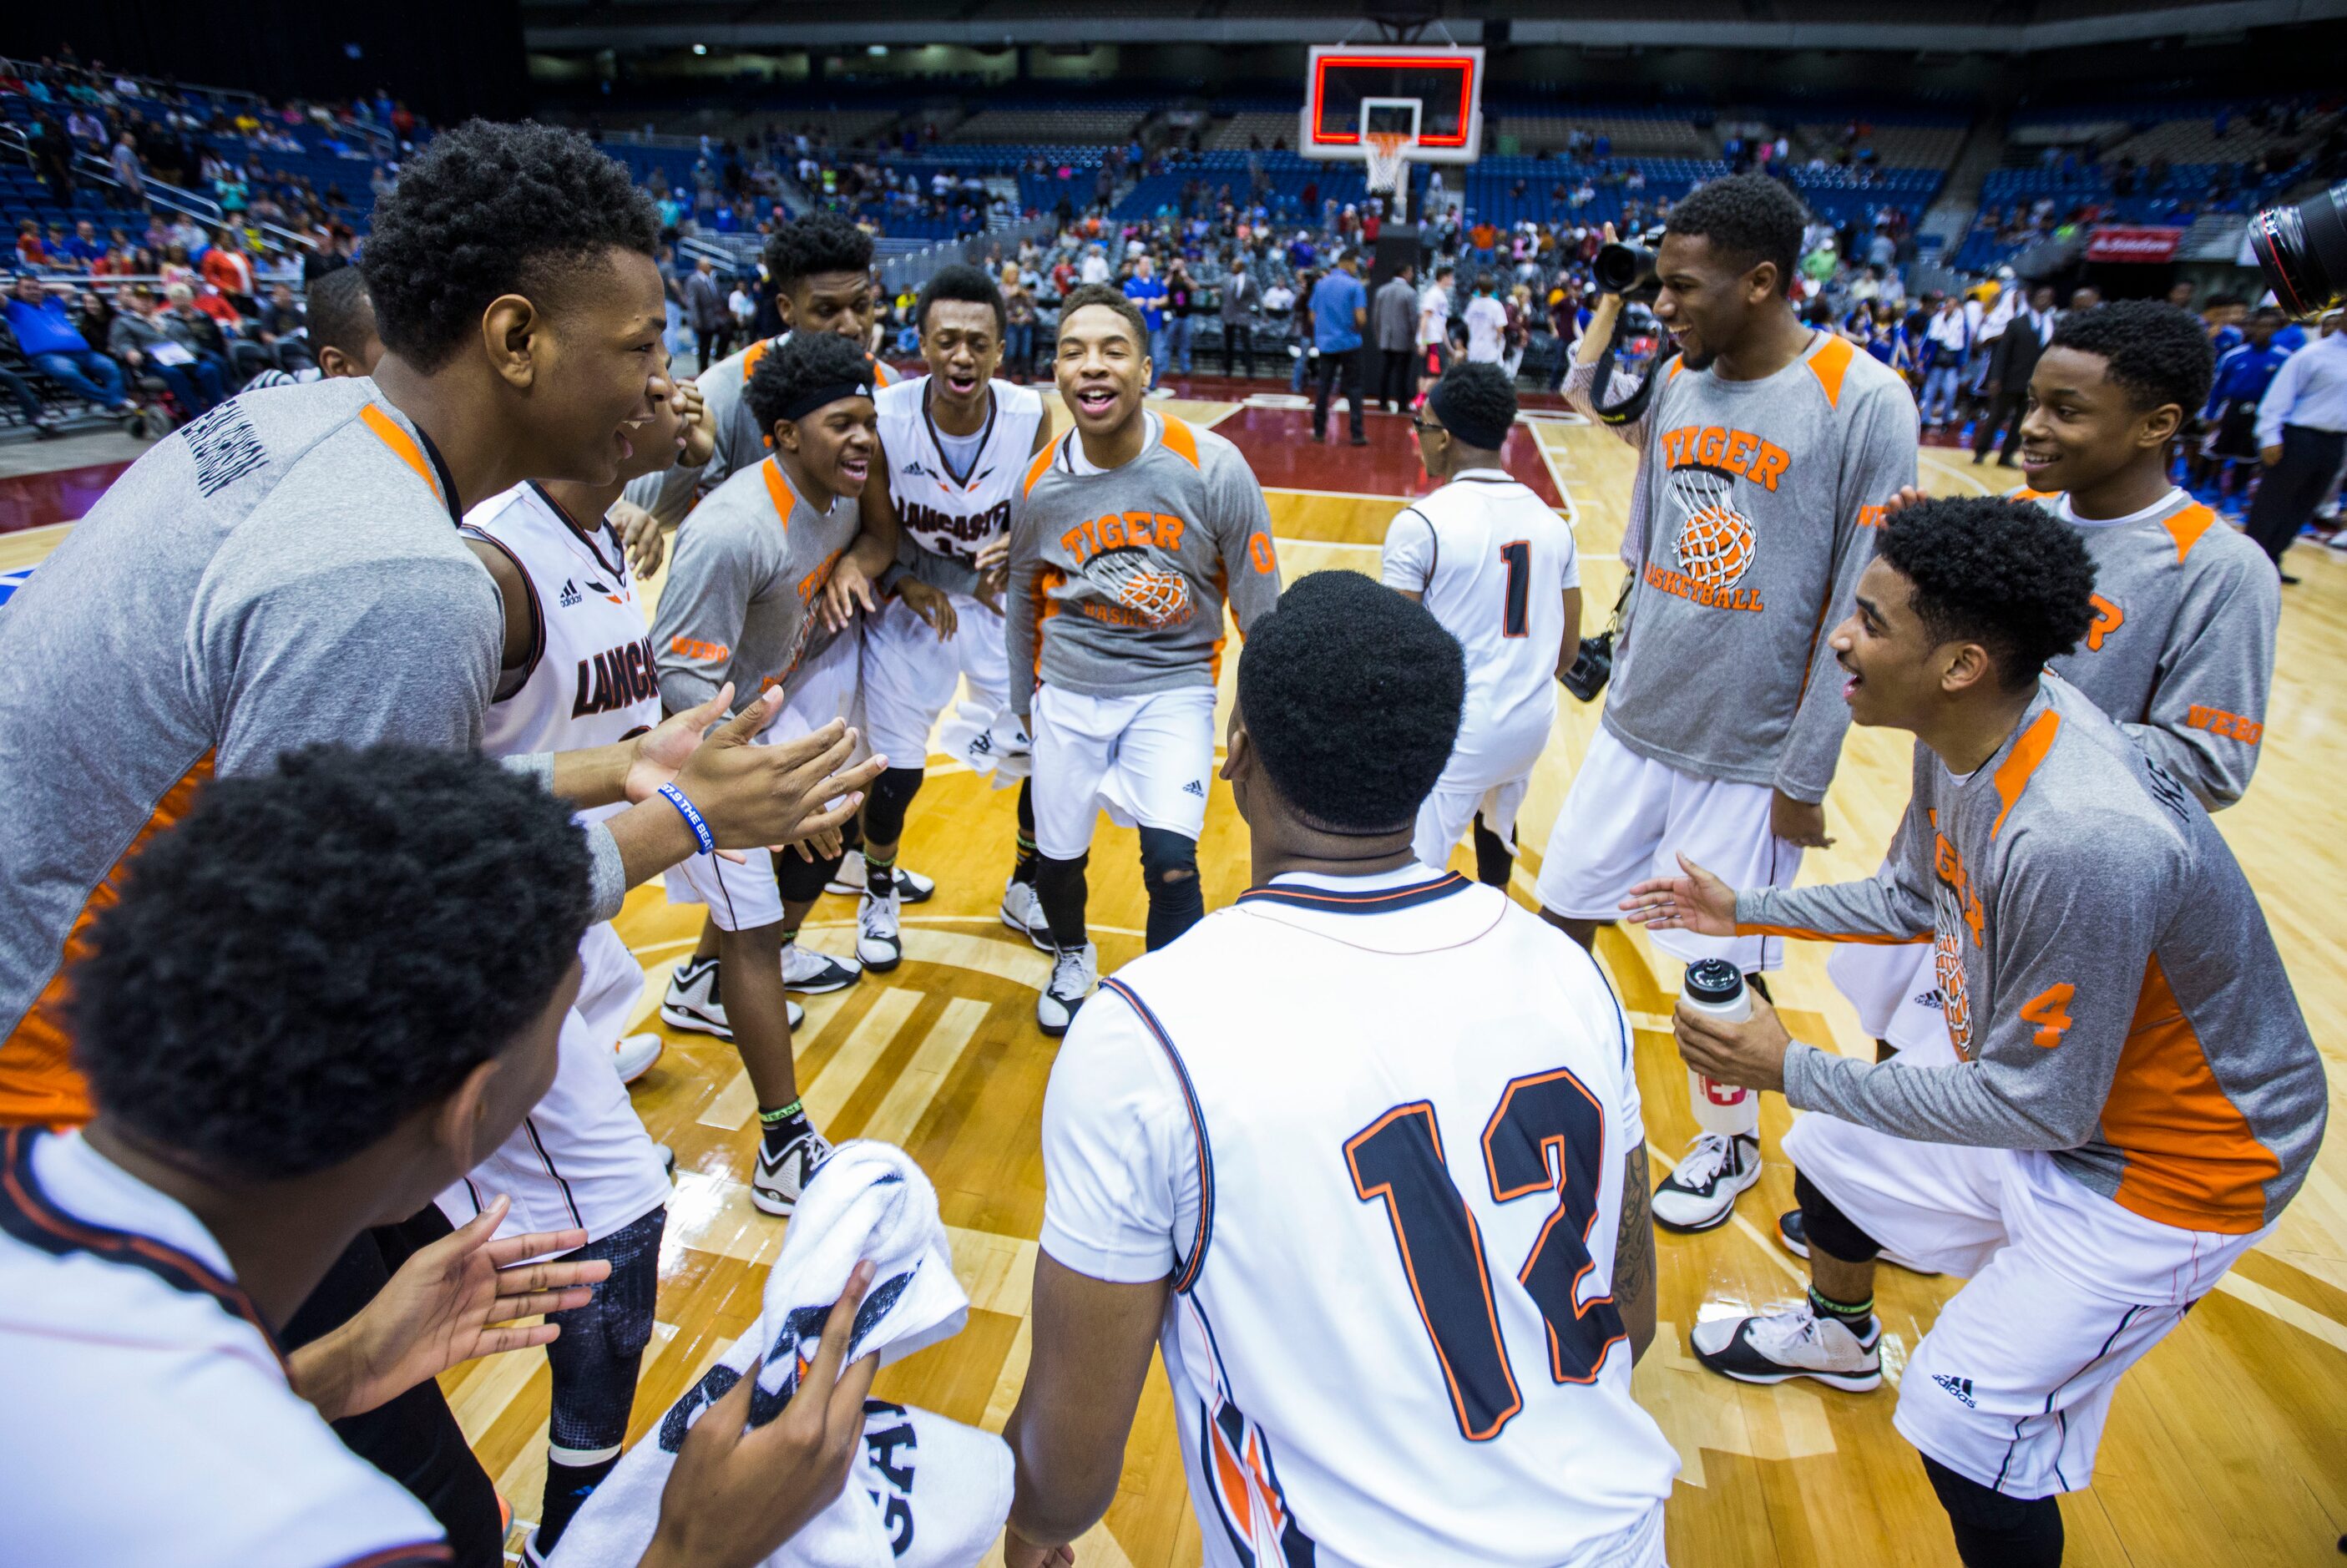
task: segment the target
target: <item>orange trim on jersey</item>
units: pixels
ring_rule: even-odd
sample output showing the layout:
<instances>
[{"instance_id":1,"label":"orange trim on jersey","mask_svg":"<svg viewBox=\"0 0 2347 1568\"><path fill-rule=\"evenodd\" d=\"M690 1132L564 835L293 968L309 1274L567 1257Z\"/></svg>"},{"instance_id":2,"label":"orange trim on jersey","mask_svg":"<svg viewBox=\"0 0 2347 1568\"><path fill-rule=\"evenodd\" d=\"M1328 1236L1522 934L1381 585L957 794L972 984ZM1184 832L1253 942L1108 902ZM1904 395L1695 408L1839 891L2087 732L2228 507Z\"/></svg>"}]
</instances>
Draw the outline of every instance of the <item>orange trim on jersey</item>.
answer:
<instances>
[{"instance_id":1,"label":"orange trim on jersey","mask_svg":"<svg viewBox=\"0 0 2347 1568\"><path fill-rule=\"evenodd\" d=\"M1186 461L1194 468L1203 468L1194 430L1183 420L1168 415L1162 416L1163 446Z\"/></svg>"},{"instance_id":2,"label":"orange trim on jersey","mask_svg":"<svg viewBox=\"0 0 2347 1568\"><path fill-rule=\"evenodd\" d=\"M1843 381L1856 351L1850 341L1837 335L1829 335L1820 348L1807 360L1809 367L1816 376L1830 406L1838 408L1840 394Z\"/></svg>"},{"instance_id":3,"label":"orange trim on jersey","mask_svg":"<svg viewBox=\"0 0 2347 1568\"><path fill-rule=\"evenodd\" d=\"M1670 361L1665 374L1665 381L1675 378L1684 367L1684 357L1680 354L1675 354Z\"/></svg>"},{"instance_id":4,"label":"orange trim on jersey","mask_svg":"<svg viewBox=\"0 0 2347 1568\"><path fill-rule=\"evenodd\" d=\"M1993 780L2003 804L1990 829L1993 839L2035 772L2049 753L2060 727L2060 713L2050 708L2042 712L2019 739L2006 761L1998 767Z\"/></svg>"},{"instance_id":5,"label":"orange trim on jersey","mask_svg":"<svg viewBox=\"0 0 2347 1568\"><path fill-rule=\"evenodd\" d=\"M769 495L784 528L787 531L788 519L797 502L796 494L781 470L778 457L770 456L761 466Z\"/></svg>"},{"instance_id":6,"label":"orange trim on jersey","mask_svg":"<svg viewBox=\"0 0 2347 1568\"><path fill-rule=\"evenodd\" d=\"M361 417L373 432L422 479L445 507L446 499L430 464L414 438L378 406L369 403L361 410Z\"/></svg>"},{"instance_id":7,"label":"orange trim on jersey","mask_svg":"<svg viewBox=\"0 0 2347 1568\"><path fill-rule=\"evenodd\" d=\"M1218 684L1224 651L1227 641L1229 620L1226 614L1222 622L1225 629L1219 631L1214 642L1210 654L1210 681ZM1217 595L1227 608L1227 571L1223 562L1217 558L1214 582Z\"/></svg>"},{"instance_id":8,"label":"orange trim on jersey","mask_svg":"<svg viewBox=\"0 0 2347 1568\"><path fill-rule=\"evenodd\" d=\"M2057 499L2061 492L2036 492L2025 484L2008 493L2006 498L2032 502L2048 502Z\"/></svg>"},{"instance_id":9,"label":"orange trim on jersey","mask_svg":"<svg viewBox=\"0 0 2347 1568\"><path fill-rule=\"evenodd\" d=\"M2217 1081L2195 1027L2179 1007L2156 953L2147 965L2142 989L2101 1117L2102 1137L2126 1153L2127 1164L2114 1198L2121 1207L2155 1222L2193 1230L2245 1235L2266 1224L2265 1184L2280 1175L2280 1159L2256 1138L2246 1117Z\"/></svg>"},{"instance_id":10,"label":"orange trim on jersey","mask_svg":"<svg viewBox=\"0 0 2347 1568\"><path fill-rule=\"evenodd\" d=\"M1839 933L1783 925L1737 922L1735 928L1738 936L1765 936L1861 945L1906 945L1931 938L1934 934L1929 929L1908 936Z\"/></svg>"},{"instance_id":11,"label":"orange trim on jersey","mask_svg":"<svg viewBox=\"0 0 2347 1568\"><path fill-rule=\"evenodd\" d=\"M215 758L208 750L158 801L128 845L87 897L67 936L57 967L35 1002L0 1045L0 1123L33 1122L65 1128L87 1122L94 1113L86 1081L71 1064L71 1040L64 1018L72 967L91 951L90 929L99 913L118 902L125 868L154 834L185 816L199 788L213 775Z\"/></svg>"},{"instance_id":12,"label":"orange trim on jersey","mask_svg":"<svg viewBox=\"0 0 2347 1568\"><path fill-rule=\"evenodd\" d=\"M1059 453L1059 443L1055 441L1047 445L1041 452L1036 455L1025 477L1022 486L1022 497L1031 495L1031 490L1048 470Z\"/></svg>"},{"instance_id":13,"label":"orange trim on jersey","mask_svg":"<svg viewBox=\"0 0 2347 1568\"><path fill-rule=\"evenodd\" d=\"M742 366L743 382L745 387L761 359L774 347L779 339L768 339L756 343L743 352Z\"/></svg>"},{"instance_id":14,"label":"orange trim on jersey","mask_svg":"<svg viewBox=\"0 0 2347 1568\"><path fill-rule=\"evenodd\" d=\"M2175 540L2178 563L2183 563L2198 540L2217 520L2214 513L2205 506L2195 502L2165 520L2162 525Z\"/></svg>"}]
</instances>

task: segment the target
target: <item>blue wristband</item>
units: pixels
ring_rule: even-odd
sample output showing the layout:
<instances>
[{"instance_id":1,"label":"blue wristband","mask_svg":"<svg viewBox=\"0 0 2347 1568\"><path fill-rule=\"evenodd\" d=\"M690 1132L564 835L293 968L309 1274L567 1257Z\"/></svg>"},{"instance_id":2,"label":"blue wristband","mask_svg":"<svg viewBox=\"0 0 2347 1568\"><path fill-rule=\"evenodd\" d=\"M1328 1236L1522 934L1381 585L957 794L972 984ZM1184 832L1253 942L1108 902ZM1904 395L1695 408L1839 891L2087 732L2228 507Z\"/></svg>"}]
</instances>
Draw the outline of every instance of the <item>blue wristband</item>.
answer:
<instances>
[{"instance_id":1,"label":"blue wristband","mask_svg":"<svg viewBox=\"0 0 2347 1568\"><path fill-rule=\"evenodd\" d=\"M712 855L715 848L713 836L703 816L682 792L672 784L664 784L659 787L658 794L669 801L684 819L699 844L699 854Z\"/></svg>"}]
</instances>

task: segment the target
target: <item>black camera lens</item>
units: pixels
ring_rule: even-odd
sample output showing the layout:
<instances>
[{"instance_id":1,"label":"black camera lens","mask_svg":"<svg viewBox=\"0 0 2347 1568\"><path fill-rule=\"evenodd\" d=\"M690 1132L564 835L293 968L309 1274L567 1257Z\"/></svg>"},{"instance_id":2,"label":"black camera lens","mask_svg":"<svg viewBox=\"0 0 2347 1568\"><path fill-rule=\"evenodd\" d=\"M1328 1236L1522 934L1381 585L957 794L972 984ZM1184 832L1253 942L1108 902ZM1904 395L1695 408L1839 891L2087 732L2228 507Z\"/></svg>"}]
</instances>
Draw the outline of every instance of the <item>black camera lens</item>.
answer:
<instances>
[{"instance_id":1,"label":"black camera lens","mask_svg":"<svg viewBox=\"0 0 2347 1568\"><path fill-rule=\"evenodd\" d=\"M2292 315L2310 315L2338 303L2347 284L2347 212L2342 212L2342 202L2347 202L2347 181L2301 204L2261 210L2250 220L2250 238L2253 252L2280 305Z\"/></svg>"},{"instance_id":2,"label":"black camera lens","mask_svg":"<svg viewBox=\"0 0 2347 1568\"><path fill-rule=\"evenodd\" d=\"M1592 262L1592 277L1603 292L1629 295L1647 286L1659 292L1655 277L1658 261L1655 251L1643 246L1621 242L1604 244Z\"/></svg>"}]
</instances>

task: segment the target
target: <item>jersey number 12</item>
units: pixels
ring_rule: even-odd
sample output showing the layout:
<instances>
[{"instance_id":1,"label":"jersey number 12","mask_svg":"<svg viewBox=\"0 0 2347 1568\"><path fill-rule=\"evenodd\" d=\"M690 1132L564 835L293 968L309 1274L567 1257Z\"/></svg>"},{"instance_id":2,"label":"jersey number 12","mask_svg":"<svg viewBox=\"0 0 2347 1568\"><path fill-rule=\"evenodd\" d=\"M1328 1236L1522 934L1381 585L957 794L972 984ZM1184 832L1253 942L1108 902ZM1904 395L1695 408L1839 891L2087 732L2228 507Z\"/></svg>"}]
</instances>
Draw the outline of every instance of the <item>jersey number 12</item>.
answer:
<instances>
[{"instance_id":1,"label":"jersey number 12","mask_svg":"<svg viewBox=\"0 0 2347 1568\"><path fill-rule=\"evenodd\" d=\"M1362 1200L1383 1199L1405 1276L1440 1368L1461 1433L1471 1441L1490 1440L1522 1409L1522 1399L1503 1342L1480 1228L1446 1168L1434 1106L1424 1101L1393 1107L1346 1142L1344 1148L1357 1194ZM1592 1382L1610 1347L1627 1337L1610 1292L1582 1303L1575 1286L1595 1266L1588 1247L1605 1158L1605 1112L1596 1099L1571 1071L1559 1069L1510 1081L1483 1130L1483 1162L1493 1201L1503 1203L1538 1194L1553 1194L1557 1204L1516 1277L1538 1307L1546 1327L1551 1377L1558 1384Z\"/></svg>"}]
</instances>

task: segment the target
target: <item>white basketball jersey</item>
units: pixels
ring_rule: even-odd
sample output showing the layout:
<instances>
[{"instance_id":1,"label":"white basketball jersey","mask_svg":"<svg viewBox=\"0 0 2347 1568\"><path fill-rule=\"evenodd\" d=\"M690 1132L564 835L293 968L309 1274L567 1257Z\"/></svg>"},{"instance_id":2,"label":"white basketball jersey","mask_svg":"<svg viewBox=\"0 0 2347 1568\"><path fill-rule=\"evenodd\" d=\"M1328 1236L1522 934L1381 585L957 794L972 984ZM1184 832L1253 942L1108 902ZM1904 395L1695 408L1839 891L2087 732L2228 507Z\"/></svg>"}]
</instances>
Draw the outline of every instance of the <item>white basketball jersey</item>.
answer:
<instances>
[{"instance_id":1,"label":"white basketball jersey","mask_svg":"<svg viewBox=\"0 0 2347 1568\"><path fill-rule=\"evenodd\" d=\"M1208 1563L1227 1568L1381 1563L1550 1565L1583 1562L1648 1529L1678 1467L1674 1450L1631 1394L1631 1351L1610 1295L1626 1150L1643 1138L1626 1020L1592 958L1495 890L1415 866L1369 878L1278 878L1119 972L1079 1020L1061 1057L1106 1045L1127 1004L1179 1084L1138 1114L1177 1154L1174 1179L1083 1140L1078 1106L1046 1106L1047 1251L1081 1225L1087 1161L1104 1169L1097 1190L1174 1191L1174 1289L1162 1338Z\"/></svg>"},{"instance_id":2,"label":"white basketball jersey","mask_svg":"<svg viewBox=\"0 0 2347 1568\"><path fill-rule=\"evenodd\" d=\"M1383 579L1389 586L1420 593L1422 603L1461 644L1466 663L1467 694L1458 749L1462 760L1487 749L1518 756L1521 746L1498 744L1501 733L1519 738L1537 753L1555 713L1555 675L1563 636L1562 592L1580 584L1577 554L1571 525L1526 486L1496 469L1468 470L1399 514L1389 526L1383 554Z\"/></svg>"},{"instance_id":3,"label":"white basketball jersey","mask_svg":"<svg viewBox=\"0 0 2347 1568\"><path fill-rule=\"evenodd\" d=\"M989 417L967 464L952 461L931 419L927 401L931 378L925 375L880 388L875 398L880 437L888 459L890 489L904 534L927 551L969 568L981 547L1007 532L1045 408L1036 390L997 379L989 381Z\"/></svg>"},{"instance_id":4,"label":"white basketball jersey","mask_svg":"<svg viewBox=\"0 0 2347 1568\"><path fill-rule=\"evenodd\" d=\"M523 686L488 709L483 750L494 756L579 750L613 743L658 723L661 715L647 621L616 533L600 518L593 532L575 522L536 483L526 483L470 510L465 527L503 549L519 569L536 604L538 638ZM597 1241L665 1204L671 1189L662 1163L614 1069L612 1051L643 989L642 969L607 921L589 927L581 942L581 991L560 1029L556 1078L544 1097L497 1151L436 1200L452 1223L466 1224L500 1192L513 1200L502 1235L580 1227ZM628 808L622 803L579 812L582 820L600 819Z\"/></svg>"},{"instance_id":5,"label":"white basketball jersey","mask_svg":"<svg viewBox=\"0 0 2347 1568\"><path fill-rule=\"evenodd\" d=\"M661 723L661 712L647 615L635 589L622 543L607 520L573 520L533 481L515 487L469 510L464 525L501 548L520 569L536 602L538 638L520 690L492 705L484 723L483 751L494 756L582 750L613 743ZM626 809L615 804L580 814L591 821Z\"/></svg>"}]
</instances>

